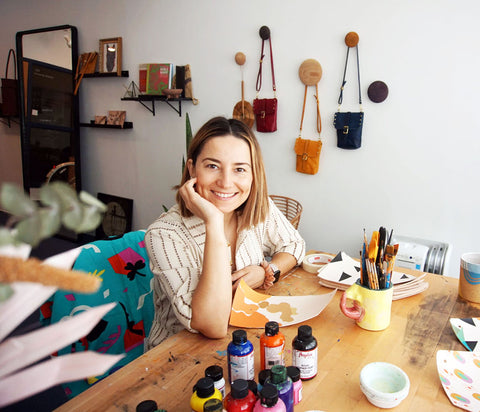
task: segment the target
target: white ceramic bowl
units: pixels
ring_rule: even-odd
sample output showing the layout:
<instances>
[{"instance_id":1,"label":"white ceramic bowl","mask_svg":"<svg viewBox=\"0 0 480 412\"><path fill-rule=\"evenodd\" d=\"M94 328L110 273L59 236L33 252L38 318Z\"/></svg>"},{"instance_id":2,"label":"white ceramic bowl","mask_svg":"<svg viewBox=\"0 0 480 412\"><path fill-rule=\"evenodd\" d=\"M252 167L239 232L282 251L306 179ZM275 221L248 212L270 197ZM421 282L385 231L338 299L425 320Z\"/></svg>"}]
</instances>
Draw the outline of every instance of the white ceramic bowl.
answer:
<instances>
[{"instance_id":1,"label":"white ceramic bowl","mask_svg":"<svg viewBox=\"0 0 480 412\"><path fill-rule=\"evenodd\" d=\"M409 378L403 370L392 364L384 362L374 362L366 365L361 371L360 376L360 384L362 392L366 395L367 399L374 405L381 408L392 408L400 404L401 401L406 398L409 392L410 384Z\"/></svg>"}]
</instances>

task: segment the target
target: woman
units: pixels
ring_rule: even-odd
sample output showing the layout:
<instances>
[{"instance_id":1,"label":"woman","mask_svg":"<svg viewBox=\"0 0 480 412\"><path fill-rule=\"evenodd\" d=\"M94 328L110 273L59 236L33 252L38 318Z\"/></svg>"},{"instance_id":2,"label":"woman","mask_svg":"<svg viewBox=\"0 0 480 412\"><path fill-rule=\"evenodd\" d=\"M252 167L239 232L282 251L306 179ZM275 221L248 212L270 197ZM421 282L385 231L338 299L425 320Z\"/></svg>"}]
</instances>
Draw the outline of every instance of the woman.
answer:
<instances>
[{"instance_id":1,"label":"woman","mask_svg":"<svg viewBox=\"0 0 480 412\"><path fill-rule=\"evenodd\" d=\"M161 216L148 228L145 238L151 269L155 276L154 292L155 316L147 345L150 349L169 336L185 328L192 332L199 332L210 338L224 337L227 331L233 293L242 278L252 288L271 286L275 271L285 273L300 262L305 252L305 243L298 233L268 197L264 167L258 142L250 129L241 121L216 117L207 122L197 133L190 145L180 187L177 193L177 204ZM264 260L265 256L272 256L270 264Z\"/></svg>"}]
</instances>

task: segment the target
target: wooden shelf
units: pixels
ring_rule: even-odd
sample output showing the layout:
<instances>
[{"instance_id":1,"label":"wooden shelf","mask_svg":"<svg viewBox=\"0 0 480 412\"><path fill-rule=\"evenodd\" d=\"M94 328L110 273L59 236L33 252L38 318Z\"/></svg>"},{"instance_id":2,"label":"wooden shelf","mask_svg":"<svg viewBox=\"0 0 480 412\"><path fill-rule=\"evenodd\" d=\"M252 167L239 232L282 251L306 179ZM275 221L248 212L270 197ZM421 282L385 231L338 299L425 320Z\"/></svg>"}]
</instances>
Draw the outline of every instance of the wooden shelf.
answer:
<instances>
[{"instance_id":1,"label":"wooden shelf","mask_svg":"<svg viewBox=\"0 0 480 412\"><path fill-rule=\"evenodd\" d=\"M127 101L136 101L141 104L155 116L155 101L160 101L166 103L181 116L182 112L181 107L182 101L192 101L192 98L185 98L181 97L177 98L169 98L164 95L140 95L136 97L125 97L120 100ZM178 108L173 105L172 106L172 102L178 102ZM149 102L151 103L151 107L144 103Z\"/></svg>"},{"instance_id":2,"label":"wooden shelf","mask_svg":"<svg viewBox=\"0 0 480 412\"><path fill-rule=\"evenodd\" d=\"M129 71L122 71L120 76L115 72L111 73L103 73L97 72L86 74L84 74L84 78L93 78L98 77L103 78L108 77L129 77Z\"/></svg>"},{"instance_id":3,"label":"wooden shelf","mask_svg":"<svg viewBox=\"0 0 480 412\"><path fill-rule=\"evenodd\" d=\"M91 119L90 123L80 123L80 126L83 127L101 128L114 129L132 129L133 127L133 123L131 122L124 122L123 128L119 125L96 124L95 124L93 119L92 121Z\"/></svg>"}]
</instances>

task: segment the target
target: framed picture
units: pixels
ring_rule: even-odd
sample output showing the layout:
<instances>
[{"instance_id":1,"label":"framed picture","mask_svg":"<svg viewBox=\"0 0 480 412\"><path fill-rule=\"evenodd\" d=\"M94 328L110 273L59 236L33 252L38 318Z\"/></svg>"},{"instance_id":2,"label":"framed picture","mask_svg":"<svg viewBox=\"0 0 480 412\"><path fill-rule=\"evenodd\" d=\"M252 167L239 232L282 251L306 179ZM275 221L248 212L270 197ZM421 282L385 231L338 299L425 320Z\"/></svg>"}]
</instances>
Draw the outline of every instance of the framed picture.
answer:
<instances>
[{"instance_id":1,"label":"framed picture","mask_svg":"<svg viewBox=\"0 0 480 412\"><path fill-rule=\"evenodd\" d=\"M121 36L116 38L102 39L99 42L100 55L99 64L99 71L102 73L115 73L119 76L121 76L122 67L122 40Z\"/></svg>"},{"instance_id":2,"label":"framed picture","mask_svg":"<svg viewBox=\"0 0 480 412\"><path fill-rule=\"evenodd\" d=\"M123 127L126 117L126 111L110 111L109 110L108 115L106 122L107 125L115 125Z\"/></svg>"},{"instance_id":3,"label":"framed picture","mask_svg":"<svg viewBox=\"0 0 480 412\"><path fill-rule=\"evenodd\" d=\"M130 199L112 195L102 193L98 193L97 197L101 201L106 204L107 208L102 223L97 227L96 234L97 239L104 239L113 236L120 236L132 230L133 199Z\"/></svg>"}]
</instances>

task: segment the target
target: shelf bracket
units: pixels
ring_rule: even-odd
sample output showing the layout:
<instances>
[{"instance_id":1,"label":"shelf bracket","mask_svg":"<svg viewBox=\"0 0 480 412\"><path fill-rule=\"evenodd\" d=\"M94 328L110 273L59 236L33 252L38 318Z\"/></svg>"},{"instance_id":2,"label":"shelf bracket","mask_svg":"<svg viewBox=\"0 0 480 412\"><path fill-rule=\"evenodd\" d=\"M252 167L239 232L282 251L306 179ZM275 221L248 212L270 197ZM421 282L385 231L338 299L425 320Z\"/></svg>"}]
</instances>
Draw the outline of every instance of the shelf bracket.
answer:
<instances>
[{"instance_id":1,"label":"shelf bracket","mask_svg":"<svg viewBox=\"0 0 480 412\"><path fill-rule=\"evenodd\" d=\"M146 105L143 100L138 100L139 103L143 106L149 111L151 112L154 117L155 115L155 101L153 100L151 101L152 105L151 109L148 105Z\"/></svg>"}]
</instances>

